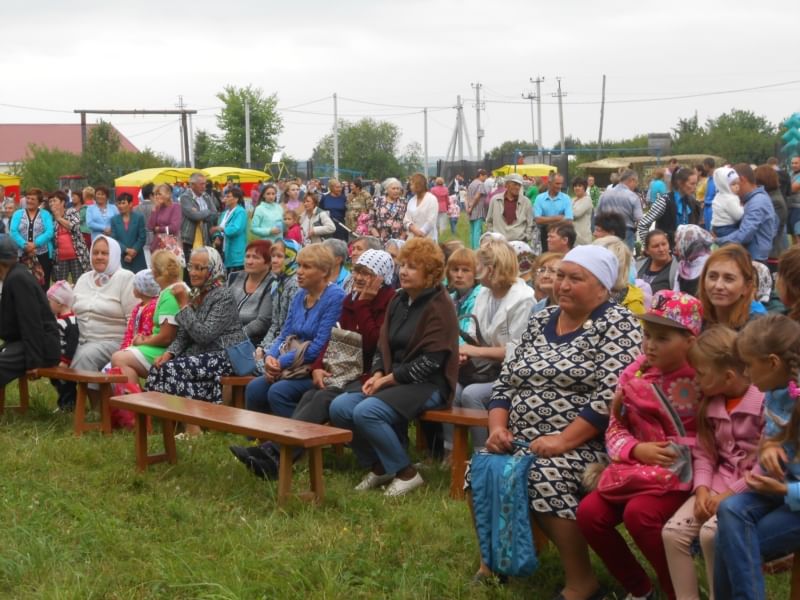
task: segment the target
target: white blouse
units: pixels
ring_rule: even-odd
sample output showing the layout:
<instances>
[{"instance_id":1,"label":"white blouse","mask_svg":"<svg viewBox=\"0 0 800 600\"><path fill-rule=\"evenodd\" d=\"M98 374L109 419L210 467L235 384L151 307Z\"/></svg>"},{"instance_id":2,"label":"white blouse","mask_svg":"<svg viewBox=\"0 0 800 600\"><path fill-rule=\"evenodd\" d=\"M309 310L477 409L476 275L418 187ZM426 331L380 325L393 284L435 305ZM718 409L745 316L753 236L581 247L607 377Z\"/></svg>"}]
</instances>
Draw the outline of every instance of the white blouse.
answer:
<instances>
[{"instance_id":1,"label":"white blouse","mask_svg":"<svg viewBox=\"0 0 800 600\"><path fill-rule=\"evenodd\" d=\"M125 269L120 268L105 285L99 286L95 283L93 270L85 273L80 277L75 285L73 311L76 315L79 327L79 340L81 344L88 342L113 341L122 342L125 332L127 320L135 306L140 301L133 294L134 273Z\"/></svg>"},{"instance_id":2,"label":"white blouse","mask_svg":"<svg viewBox=\"0 0 800 600\"><path fill-rule=\"evenodd\" d=\"M425 236L430 238L434 241L438 243L437 213L438 215L438 202L435 196L427 191L421 202L418 202L417 195L413 196L408 203L406 212L403 221L403 225L408 233L408 239L415 237L413 233L408 230L409 225L414 224L424 232Z\"/></svg>"}]
</instances>

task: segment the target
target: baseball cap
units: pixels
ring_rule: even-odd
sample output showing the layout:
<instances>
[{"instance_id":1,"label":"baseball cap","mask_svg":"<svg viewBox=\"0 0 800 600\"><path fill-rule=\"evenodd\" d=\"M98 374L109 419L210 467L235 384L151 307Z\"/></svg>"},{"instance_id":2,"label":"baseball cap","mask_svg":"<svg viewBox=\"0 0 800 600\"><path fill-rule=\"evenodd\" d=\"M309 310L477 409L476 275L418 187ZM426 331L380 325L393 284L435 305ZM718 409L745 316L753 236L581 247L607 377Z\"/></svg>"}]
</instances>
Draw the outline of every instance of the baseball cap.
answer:
<instances>
[{"instance_id":1,"label":"baseball cap","mask_svg":"<svg viewBox=\"0 0 800 600\"><path fill-rule=\"evenodd\" d=\"M644 315L638 315L639 319L656 324L687 330L696 337L702 331L703 309L700 300L686 293L669 290L661 290L654 295L650 308Z\"/></svg>"}]
</instances>

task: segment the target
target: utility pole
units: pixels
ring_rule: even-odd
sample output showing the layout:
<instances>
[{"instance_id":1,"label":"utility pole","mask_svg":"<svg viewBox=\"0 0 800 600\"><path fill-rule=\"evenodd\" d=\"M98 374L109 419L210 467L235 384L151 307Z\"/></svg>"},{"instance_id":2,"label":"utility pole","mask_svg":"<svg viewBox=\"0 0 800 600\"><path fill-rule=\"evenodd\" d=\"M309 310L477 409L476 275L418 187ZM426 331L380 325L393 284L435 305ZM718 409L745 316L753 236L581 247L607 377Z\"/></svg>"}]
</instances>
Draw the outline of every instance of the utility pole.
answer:
<instances>
[{"instance_id":1,"label":"utility pole","mask_svg":"<svg viewBox=\"0 0 800 600\"><path fill-rule=\"evenodd\" d=\"M482 151L482 139L484 136L484 132L481 128L480 117L480 112L485 106L481 104L480 97L480 91L482 87L482 83L472 83L471 86L475 91L476 97L475 101L476 115L476 127L477 149L477 159L478 161L482 160L481 149Z\"/></svg>"},{"instance_id":2,"label":"utility pole","mask_svg":"<svg viewBox=\"0 0 800 600\"><path fill-rule=\"evenodd\" d=\"M523 93L521 98L530 100L531 120L531 135L532 145L536 146L535 130L534 125L534 102L538 97L530 91L527 95Z\"/></svg>"},{"instance_id":3,"label":"utility pole","mask_svg":"<svg viewBox=\"0 0 800 600\"><path fill-rule=\"evenodd\" d=\"M337 95L335 92L333 95L334 116L333 139L333 149L334 171L334 178L338 178L339 171L338 138L338 102Z\"/></svg>"},{"instance_id":4,"label":"utility pole","mask_svg":"<svg viewBox=\"0 0 800 600\"><path fill-rule=\"evenodd\" d=\"M187 133L184 129L183 123L184 121L182 115L179 124L179 133L181 141L181 163L185 168L188 164L188 158L185 154L185 150L183 140ZM179 94L178 104L175 106L181 111L184 109L183 96Z\"/></svg>"},{"instance_id":5,"label":"utility pole","mask_svg":"<svg viewBox=\"0 0 800 600\"><path fill-rule=\"evenodd\" d=\"M244 107L245 111L245 160L247 169L251 168L251 143L250 120L250 110L249 99L245 97Z\"/></svg>"},{"instance_id":6,"label":"utility pole","mask_svg":"<svg viewBox=\"0 0 800 600\"><path fill-rule=\"evenodd\" d=\"M428 110L426 106L423 110L424 120L424 165L423 163L424 171L424 175L428 178Z\"/></svg>"},{"instance_id":7,"label":"utility pole","mask_svg":"<svg viewBox=\"0 0 800 600\"><path fill-rule=\"evenodd\" d=\"M565 154L565 143L563 119L563 115L562 98L566 96L566 93L562 93L561 88L561 78L557 76L557 92L551 95L558 98L559 115L560 137L560 146L562 158Z\"/></svg>"},{"instance_id":8,"label":"utility pole","mask_svg":"<svg viewBox=\"0 0 800 600\"><path fill-rule=\"evenodd\" d=\"M544 161L542 141L542 129L541 106L541 84L545 78L537 75L536 79L530 77L530 82L536 85L537 118L538 136L537 140L538 158L539 163L543 163Z\"/></svg>"},{"instance_id":9,"label":"utility pole","mask_svg":"<svg viewBox=\"0 0 800 600\"><path fill-rule=\"evenodd\" d=\"M602 93L601 98L600 119L600 123L598 141L598 146L597 159L601 159L602 144L603 134L604 114L604 110L606 91L606 76L604 73L602 80Z\"/></svg>"},{"instance_id":10,"label":"utility pole","mask_svg":"<svg viewBox=\"0 0 800 600\"><path fill-rule=\"evenodd\" d=\"M190 150L189 164L193 169L195 165L194 154L194 149L193 126L191 113L188 118L188 137L190 141L189 151Z\"/></svg>"}]
</instances>

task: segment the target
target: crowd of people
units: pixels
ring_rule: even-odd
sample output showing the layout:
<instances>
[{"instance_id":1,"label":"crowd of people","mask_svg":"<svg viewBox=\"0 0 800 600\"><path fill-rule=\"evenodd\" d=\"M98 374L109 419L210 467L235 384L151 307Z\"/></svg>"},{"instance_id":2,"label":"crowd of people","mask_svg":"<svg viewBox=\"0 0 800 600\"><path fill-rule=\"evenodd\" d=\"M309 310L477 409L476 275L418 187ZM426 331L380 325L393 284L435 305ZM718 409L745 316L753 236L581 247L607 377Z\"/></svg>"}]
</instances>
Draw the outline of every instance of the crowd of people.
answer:
<instances>
[{"instance_id":1,"label":"crowd of people","mask_svg":"<svg viewBox=\"0 0 800 600\"><path fill-rule=\"evenodd\" d=\"M512 456L528 460L520 474L525 499L510 507L486 501L485 491L493 477L507 484L510 471L474 461L466 476L480 540L482 521L508 517L508 509L531 518L554 543L564 568L565 586L558 597L570 600L605 597L588 557L591 547L632 599L654 597L656 587L617 528L621 522L656 574L658 586L668 598L700 598L692 552L695 538L703 550L709 589L719 598L764 598L762 561L792 554L800 545L800 472L795 461L800 433L800 158L794 158L790 176L773 164L681 167L657 170L646 190L635 171L622 170L605 191L591 177L571 180L572 198L563 191L564 177L554 172L542 183L513 173L500 179L480 169L471 183L412 175L406 185L394 177L374 186L329 180L324 194L317 181L261 185L248 204L238 186L228 185L217 199L198 172L179 195L166 183L142 191L153 209L143 215L126 193L109 203L109 191L99 187L74 196L28 189L23 205L9 215L8 235L0 236L0 339L0 387L32 368L58 364L88 370L115 370L127 376L126 390L148 389L221 403L220 377L238 372L232 349L248 346L256 364L246 391L246 409L353 430L352 449L365 473L355 490L383 489L386 496L401 496L425 484L408 451L408 425L426 409L448 405L487 409L489 426L471 431L476 456ZM230 447L237 459L260 478L277 478L281 452L269 443ZM434 455L447 462L453 433L446 428L427 437ZM59 410L70 411L76 394L69 382L55 381ZM484 551L476 580L504 573ZM452 238L459 219L469 223L468 244ZM117 414L117 425L131 426L125 414Z\"/></svg>"}]
</instances>

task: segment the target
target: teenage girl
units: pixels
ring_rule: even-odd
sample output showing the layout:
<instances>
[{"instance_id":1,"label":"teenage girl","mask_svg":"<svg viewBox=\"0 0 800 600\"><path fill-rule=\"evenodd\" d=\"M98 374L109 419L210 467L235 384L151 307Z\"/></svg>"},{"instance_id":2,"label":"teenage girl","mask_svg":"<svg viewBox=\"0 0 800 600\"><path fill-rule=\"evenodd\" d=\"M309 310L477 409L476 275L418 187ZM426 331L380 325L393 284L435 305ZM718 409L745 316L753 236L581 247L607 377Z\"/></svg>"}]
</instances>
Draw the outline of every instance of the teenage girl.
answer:
<instances>
[{"instance_id":1,"label":"teenage girl","mask_svg":"<svg viewBox=\"0 0 800 600\"><path fill-rule=\"evenodd\" d=\"M800 324L783 315L769 315L748 323L737 338L736 353L746 365L751 382L765 393L764 408L765 422L759 455L760 466L744 477L750 491L730 497L720 504L717 513L719 527L717 535L714 571L714 590L718 598L733 599L763 599L766 595L761 561L781 557L800 549L800 464L797 453L800 436L800 409L798 379L800 368Z\"/></svg>"},{"instance_id":2,"label":"teenage girl","mask_svg":"<svg viewBox=\"0 0 800 600\"><path fill-rule=\"evenodd\" d=\"M669 598L675 598L661 535L663 525L688 498L691 488L691 462L689 448L694 442L696 416L700 395L695 382L695 372L688 362L688 351L701 329L702 307L698 300L684 293L665 290L654 295L652 308L642 316L644 332L643 354L622 372L606 435L606 447L612 462L601 474L597 488L582 499L577 512L577 522L585 538L613 576L621 583L632 599L654 598L655 592L648 575L616 528L619 523L624 523L631 537L655 570L660 586Z\"/></svg>"},{"instance_id":3,"label":"teenage girl","mask_svg":"<svg viewBox=\"0 0 800 600\"><path fill-rule=\"evenodd\" d=\"M689 361L696 371L698 384L703 395L699 410L697 443L693 449L693 479L694 493L665 525L662 533L670 572L676 595L680 600L700 600L695 565L691 550L693 540L699 536L709 584L709 600L713 599L714 540L717 529L717 509L721 501L733 495L747 490L745 476L756 464L758 444L763 426L763 393L753 386L745 374L745 365L735 354L736 332L722 325L716 325L703 332L689 351Z\"/></svg>"}]
</instances>

